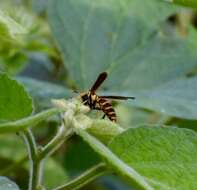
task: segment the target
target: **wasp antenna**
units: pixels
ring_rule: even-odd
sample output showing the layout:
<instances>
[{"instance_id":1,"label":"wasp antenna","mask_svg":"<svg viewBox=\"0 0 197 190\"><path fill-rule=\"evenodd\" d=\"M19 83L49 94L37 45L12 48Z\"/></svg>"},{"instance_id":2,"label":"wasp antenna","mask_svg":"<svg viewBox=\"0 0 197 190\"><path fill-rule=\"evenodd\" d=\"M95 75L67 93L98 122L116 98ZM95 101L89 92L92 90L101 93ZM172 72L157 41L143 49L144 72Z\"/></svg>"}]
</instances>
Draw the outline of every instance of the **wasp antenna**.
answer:
<instances>
[{"instance_id":1,"label":"wasp antenna","mask_svg":"<svg viewBox=\"0 0 197 190\"><path fill-rule=\"evenodd\" d=\"M77 90L73 90L73 92L78 94L79 92Z\"/></svg>"}]
</instances>

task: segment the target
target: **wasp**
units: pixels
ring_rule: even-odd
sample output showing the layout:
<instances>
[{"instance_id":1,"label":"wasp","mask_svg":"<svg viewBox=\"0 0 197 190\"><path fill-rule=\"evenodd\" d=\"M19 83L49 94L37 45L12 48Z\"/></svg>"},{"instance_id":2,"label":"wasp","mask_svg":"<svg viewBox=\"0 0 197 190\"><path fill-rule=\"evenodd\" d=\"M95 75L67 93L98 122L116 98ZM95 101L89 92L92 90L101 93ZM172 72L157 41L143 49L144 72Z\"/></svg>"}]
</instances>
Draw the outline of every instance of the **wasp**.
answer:
<instances>
[{"instance_id":1,"label":"wasp","mask_svg":"<svg viewBox=\"0 0 197 190\"><path fill-rule=\"evenodd\" d=\"M84 105L86 105L90 107L90 109L95 110L100 110L104 112L104 116L103 117L104 119L106 115L112 122L116 122L117 120L116 112L115 111L110 101L107 100L110 99L115 99L124 100L131 99L135 99L135 97L119 96L98 96L96 93L96 91L101 85L105 80L107 77L107 72L101 72L95 82L89 91L81 93L80 96Z\"/></svg>"}]
</instances>

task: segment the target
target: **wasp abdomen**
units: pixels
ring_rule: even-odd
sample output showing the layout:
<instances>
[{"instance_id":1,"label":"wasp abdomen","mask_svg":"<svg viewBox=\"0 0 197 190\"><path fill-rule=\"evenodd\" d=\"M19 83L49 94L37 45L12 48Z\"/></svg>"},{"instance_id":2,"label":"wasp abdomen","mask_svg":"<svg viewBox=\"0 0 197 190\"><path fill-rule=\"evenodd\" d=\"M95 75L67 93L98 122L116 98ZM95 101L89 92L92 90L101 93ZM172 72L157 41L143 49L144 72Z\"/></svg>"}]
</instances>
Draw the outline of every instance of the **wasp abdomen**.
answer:
<instances>
[{"instance_id":1,"label":"wasp abdomen","mask_svg":"<svg viewBox=\"0 0 197 190\"><path fill-rule=\"evenodd\" d=\"M103 110L103 111L107 116L110 120L116 122L116 115L115 111L112 106L110 102L107 100L103 98L99 98L98 101L98 102L100 106L101 110Z\"/></svg>"}]
</instances>

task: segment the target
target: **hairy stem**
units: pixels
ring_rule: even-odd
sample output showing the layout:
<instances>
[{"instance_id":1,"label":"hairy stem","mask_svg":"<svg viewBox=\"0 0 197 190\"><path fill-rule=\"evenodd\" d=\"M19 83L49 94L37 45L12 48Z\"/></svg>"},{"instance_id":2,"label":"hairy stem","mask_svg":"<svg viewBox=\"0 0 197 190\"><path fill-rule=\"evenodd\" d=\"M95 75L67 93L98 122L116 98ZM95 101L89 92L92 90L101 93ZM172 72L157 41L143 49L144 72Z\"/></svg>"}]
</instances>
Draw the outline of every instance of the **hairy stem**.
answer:
<instances>
[{"instance_id":1,"label":"hairy stem","mask_svg":"<svg viewBox=\"0 0 197 190\"><path fill-rule=\"evenodd\" d=\"M46 110L39 113L35 115L30 116L16 121L8 122L0 124L0 133L10 133L19 132L19 131L27 129L30 126L35 126L41 121L45 120L49 117L60 112L60 110L56 108L52 108L47 110Z\"/></svg>"},{"instance_id":2,"label":"hairy stem","mask_svg":"<svg viewBox=\"0 0 197 190\"><path fill-rule=\"evenodd\" d=\"M34 190L38 189L41 185L42 169L41 165L41 161L37 159L38 151L36 144L35 139L30 129L29 129L22 132L22 136L24 140L26 145L27 145L29 158L30 164L30 169L29 184L28 189L30 190Z\"/></svg>"},{"instance_id":3,"label":"hairy stem","mask_svg":"<svg viewBox=\"0 0 197 190\"><path fill-rule=\"evenodd\" d=\"M109 173L109 171L104 163L97 164L99 165L94 166L76 178L65 184L54 189L52 190L76 190L82 187L99 177L108 173Z\"/></svg>"},{"instance_id":4,"label":"hairy stem","mask_svg":"<svg viewBox=\"0 0 197 190\"><path fill-rule=\"evenodd\" d=\"M40 152L38 156L38 159L41 160L54 153L68 138L74 133L72 129L67 129L67 132L64 126L62 125L59 129L55 137L46 145L43 148Z\"/></svg>"}]
</instances>

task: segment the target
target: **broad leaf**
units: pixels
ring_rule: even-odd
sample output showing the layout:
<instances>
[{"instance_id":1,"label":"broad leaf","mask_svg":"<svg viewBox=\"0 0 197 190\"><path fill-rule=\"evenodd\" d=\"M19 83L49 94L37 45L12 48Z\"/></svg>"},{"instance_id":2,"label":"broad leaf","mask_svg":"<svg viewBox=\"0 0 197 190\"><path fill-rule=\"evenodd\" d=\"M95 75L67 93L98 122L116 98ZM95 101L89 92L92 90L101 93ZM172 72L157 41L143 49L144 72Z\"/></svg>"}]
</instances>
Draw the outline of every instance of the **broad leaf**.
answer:
<instances>
[{"instance_id":1,"label":"broad leaf","mask_svg":"<svg viewBox=\"0 0 197 190\"><path fill-rule=\"evenodd\" d=\"M30 97L22 85L17 82L17 81L10 78L5 74L1 73L0 74L0 121L12 120L16 120L27 116L31 114L33 109L32 106L32 101Z\"/></svg>"},{"instance_id":2,"label":"broad leaf","mask_svg":"<svg viewBox=\"0 0 197 190\"><path fill-rule=\"evenodd\" d=\"M136 64L141 65L137 59L135 53L141 53L140 46L144 47L144 43L150 46L153 30L159 26L160 22L164 20L172 13L174 9L168 7L168 4L162 3L155 0L147 0L142 3L137 0L130 1L126 0L104 1L78 0L74 1L60 0L61 1L51 0L49 4L49 19L54 34L62 51L65 61L66 67L68 67L71 76L77 83L78 87L83 88L88 88L100 71L114 69L118 75L120 77L124 76L123 79L131 72L127 65L121 68L128 72L120 72L115 68L119 65L127 64L133 71L133 68ZM122 81L122 78L116 76L117 80ZM146 57L141 57L140 55L137 57L146 59ZM129 58L134 54L132 59Z\"/></svg>"},{"instance_id":3,"label":"broad leaf","mask_svg":"<svg viewBox=\"0 0 197 190\"><path fill-rule=\"evenodd\" d=\"M25 77L18 77L17 79L24 84L24 85L33 98L35 103L40 107L43 108L51 107L51 99L65 98L69 98L73 96L74 95L72 91L64 86L58 85L53 83L47 82L42 81Z\"/></svg>"},{"instance_id":4,"label":"broad leaf","mask_svg":"<svg viewBox=\"0 0 197 190\"><path fill-rule=\"evenodd\" d=\"M184 37L180 35L172 30L171 34L166 31L166 27L161 27L162 22L166 20L168 16L175 12L175 8L169 4L156 0L147 0L142 3L137 0L128 1L128 0L103 1L79 0L74 1L62 0L57 1L51 0L49 4L49 20L55 37L63 54L65 65L68 68L70 75L76 83L78 88L89 89L95 80L100 71L108 71L109 77L103 86L108 90L112 92L122 93L125 95L136 95L135 106L151 109L169 115L191 119L196 118L197 110L194 106L187 104L187 93L194 94L193 85L190 85L189 91L185 90L185 86L183 84L180 91L185 91L184 95L177 92L176 97L170 93L172 88L164 88L169 95L168 99L162 95L160 89L164 86L169 84L173 85L174 81L188 74L197 64L196 60L197 34L195 30L191 29L189 35ZM176 103L169 105L169 100ZM153 94L157 95L156 99L151 95ZM177 82L182 84L182 80ZM181 100L177 96L182 96Z\"/></svg>"},{"instance_id":5,"label":"broad leaf","mask_svg":"<svg viewBox=\"0 0 197 190\"><path fill-rule=\"evenodd\" d=\"M134 168L149 181L156 190L173 190L171 189L181 190L186 189L195 190L197 186L196 177L197 179L197 172L196 168L197 160L197 134L191 130L172 127L163 127L155 126L153 127L147 126L136 128L132 128L115 137L109 146L112 151L122 160L130 166Z\"/></svg>"},{"instance_id":6,"label":"broad leaf","mask_svg":"<svg viewBox=\"0 0 197 190\"><path fill-rule=\"evenodd\" d=\"M13 182L7 178L5 177L0 176L0 190L19 190L18 186Z\"/></svg>"},{"instance_id":7,"label":"broad leaf","mask_svg":"<svg viewBox=\"0 0 197 190\"><path fill-rule=\"evenodd\" d=\"M121 92L115 91L111 91L110 94L118 94L125 95L132 94L137 98L133 101L128 101L127 104L130 105L138 107L143 107L147 108L151 110L157 111L167 116L173 116L181 118L192 119L196 119L197 117L197 96L196 98L197 90L196 84L197 82L197 77L193 77L189 78L182 77L182 78L177 79L161 84L154 88L147 89L141 90L126 90Z\"/></svg>"},{"instance_id":8,"label":"broad leaf","mask_svg":"<svg viewBox=\"0 0 197 190\"><path fill-rule=\"evenodd\" d=\"M133 102L129 102L133 105L144 107L157 111L158 111L166 115L172 115L172 116L190 119L196 119L197 117L197 85L196 87L197 81L197 77L192 77L194 78L183 78L168 82L168 83L161 84L161 85L151 90L145 90L137 92L136 95L137 99Z\"/></svg>"}]
</instances>

